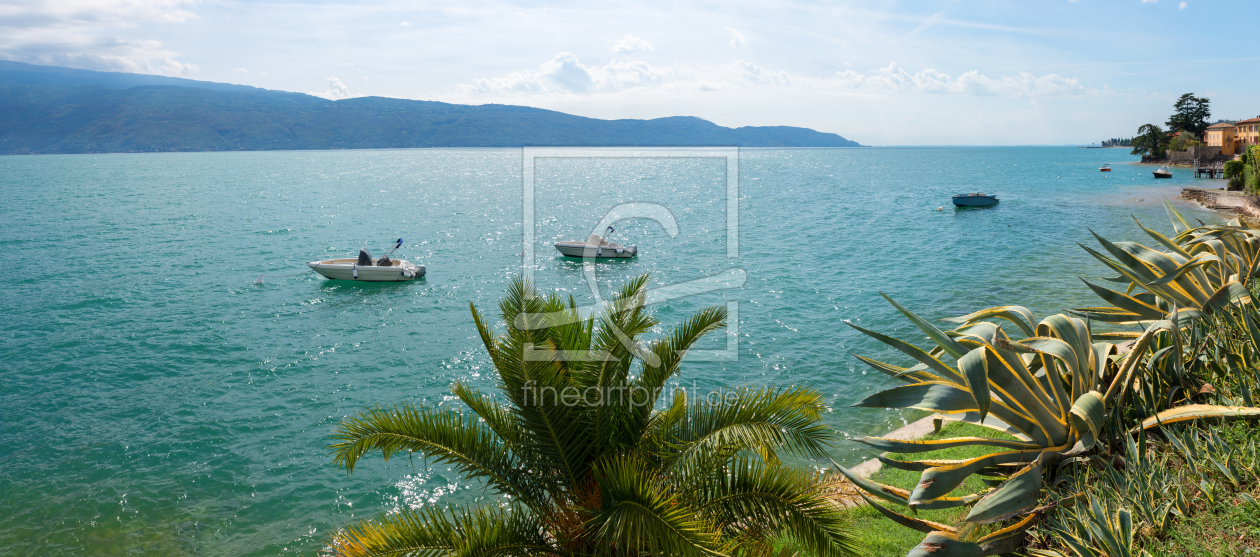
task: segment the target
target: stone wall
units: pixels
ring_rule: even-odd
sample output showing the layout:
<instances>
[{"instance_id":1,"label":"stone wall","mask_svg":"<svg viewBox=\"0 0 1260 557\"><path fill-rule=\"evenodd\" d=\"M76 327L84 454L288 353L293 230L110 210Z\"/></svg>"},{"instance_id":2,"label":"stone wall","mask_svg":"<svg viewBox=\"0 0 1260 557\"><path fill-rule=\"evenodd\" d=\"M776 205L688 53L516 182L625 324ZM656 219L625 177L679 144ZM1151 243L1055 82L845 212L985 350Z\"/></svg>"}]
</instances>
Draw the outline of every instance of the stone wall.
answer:
<instances>
[{"instance_id":1,"label":"stone wall","mask_svg":"<svg viewBox=\"0 0 1260 557\"><path fill-rule=\"evenodd\" d=\"M1167 162L1175 164L1193 164L1195 159L1199 159L1200 163L1204 165L1220 161L1231 160L1232 156L1222 154L1222 148L1219 146L1196 146L1188 148L1186 151L1167 151Z\"/></svg>"}]
</instances>

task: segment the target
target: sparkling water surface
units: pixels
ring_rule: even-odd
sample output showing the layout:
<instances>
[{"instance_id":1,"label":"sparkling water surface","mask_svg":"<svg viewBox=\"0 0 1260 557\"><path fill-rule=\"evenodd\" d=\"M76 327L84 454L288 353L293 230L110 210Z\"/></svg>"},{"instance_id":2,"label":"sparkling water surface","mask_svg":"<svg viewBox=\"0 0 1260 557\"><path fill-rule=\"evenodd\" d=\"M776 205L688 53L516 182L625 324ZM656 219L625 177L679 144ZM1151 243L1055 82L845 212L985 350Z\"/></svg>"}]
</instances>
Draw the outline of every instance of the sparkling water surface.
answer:
<instances>
[{"instance_id":1,"label":"sparkling water surface","mask_svg":"<svg viewBox=\"0 0 1260 557\"><path fill-rule=\"evenodd\" d=\"M367 457L351 477L334 466L325 446L338 419L370 405L409 401L454 407L448 388L456 379L489 389L495 380L468 313L470 301L490 315L510 278L522 271L522 150L465 150L192 153L0 157L0 265L9 275L0 303L0 555L242 555L311 554L340 525L408 505L470 503L494 497L442 467L427 470L420 459ZM1077 243L1095 246L1089 228L1110 239L1147 241L1132 219L1168 233L1162 201L1187 184L1221 187L1177 169L1173 180L1156 180L1124 150L1061 148L746 149L738 153L738 257L728 257L726 159L645 150L630 158L595 149L575 157L534 159L536 278L539 287L594 302L580 262L559 258L550 242L587 236L609 210L621 203L653 203L668 209L679 226L676 238L654 219L622 220L611 239L640 249L638 258L593 265L601 298L631 277L650 272L655 286L676 285L742 269L744 285L666 301L651 308L667 327L703 306L738 303L737 359L686 362L679 384L703 392L720 387L803 384L822 390L831 401L826 423L848 436L886 432L916 415L847 406L895 382L858 362L849 351L905 364L905 360L843 324L847 321L909 339L922 339L878 294L881 290L927 318L938 319L1000 304L1023 304L1039 316L1099 302L1077 279L1106 273ZM413 283L373 284L331 281L310 274L253 282L257 276L302 273L308 260L352 256L362 246L378 254L400 236L405 240L397 255L428 267L427 277ZM955 210L949 195L974 191L999 194L998 207ZM834 450L838 461L853 463L867 454L848 441ZM1173 201L1188 216L1218 223L1222 217L1185 202ZM725 334L714 334L700 349L726 349Z\"/></svg>"}]
</instances>

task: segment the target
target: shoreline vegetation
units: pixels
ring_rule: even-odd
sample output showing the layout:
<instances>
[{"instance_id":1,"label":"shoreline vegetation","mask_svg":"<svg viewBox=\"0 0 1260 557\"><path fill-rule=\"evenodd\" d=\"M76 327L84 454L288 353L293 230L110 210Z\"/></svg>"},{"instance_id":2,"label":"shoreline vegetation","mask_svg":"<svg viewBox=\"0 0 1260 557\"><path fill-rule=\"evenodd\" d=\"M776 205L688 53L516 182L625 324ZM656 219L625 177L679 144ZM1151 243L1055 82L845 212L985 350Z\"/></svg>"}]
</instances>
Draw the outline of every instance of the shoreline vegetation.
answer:
<instances>
[{"instance_id":1,"label":"shoreline vegetation","mask_svg":"<svg viewBox=\"0 0 1260 557\"><path fill-rule=\"evenodd\" d=\"M419 454L487 484L492 504L469 508L407 510L346 526L327 540L326 553L347 556L393 555L422 548L423 555L487 555L508 547L531 554L981 557L1019 552L1036 557L1247 555L1260 547L1260 308L1252 301L1260 268L1260 232L1239 223L1193 226L1166 201L1175 234L1169 237L1137 223L1159 248L1096 237L1102 250L1081 246L1118 276L1111 286L1084 282L1106 305L1073 309L1039 320L1022 305L997 306L941 321L955 326L947 331L884 295L930 347L847 324L907 357L908 367L854 355L869 367L905 383L852 403L859 408L913 410L934 413L886 436L850 439L882 453L875 461L848 470L826 456L842 442L819 421L822 393L792 385L734 389L708 399L677 391L667 400L657 398L667 381L682 374L682 356L700 337L725 326L723 307L702 310L647 345L634 339L658 324L642 307L646 276L630 281L601 313L582 320L573 301L538 292L519 278L500 304L500 328L470 307L499 379L498 393L482 393L456 382L451 391L473 414L419 405L373 408L341 421L330 447L334 462L351 472L365 455ZM588 401L580 393L640 393Z\"/></svg>"},{"instance_id":2,"label":"shoreline vegetation","mask_svg":"<svg viewBox=\"0 0 1260 557\"><path fill-rule=\"evenodd\" d=\"M1097 237L1107 254L1084 248L1143 292L1132 295L1085 282L1111 307L1081 308L1039 321L1019 305L998 307L947 320L962 326L945 332L889 299L893 305L936 344L931 351L851 325L919 361L907 369L857 356L873 368L910 384L868 397L856 406L905 408L959 414L984 421L986 414L1018 429L1014 439L989 432L964 432L951 425L920 441L905 441L900 430L886 437L855 440L886 452L878 461L895 474L838 469L863 490L869 506L855 511L873 555L997 555L1022 549L1037 557L1161 555L1242 555L1259 551L1260 506L1257 502L1260 431L1254 425L1260 411L1254 404L1260 373L1253 360L1224 358L1220 349L1226 342L1251 354L1260 338L1260 317L1249 292L1260 252L1260 233L1233 221L1224 226L1192 226L1167 204L1177 235L1170 238L1143 227L1167 252ZM928 534L919 545L881 543L897 539L897 533L879 533L881 521ZM1106 324L1140 326L1142 331L1109 331ZM1006 335L1002 325L1023 334L1022 341ZM1250 422L1227 427L1215 424L1232 419ZM1220 263L1216 268L1198 263L1206 256ZM974 476L983 476L983 486L965 484ZM1208 254L1219 247L1225 260ZM896 507L910 507L911 515L900 514ZM943 454L968 446L972 452ZM943 509L961 509L953 514L937 514ZM1237 257L1234 268L1223 262Z\"/></svg>"}]
</instances>

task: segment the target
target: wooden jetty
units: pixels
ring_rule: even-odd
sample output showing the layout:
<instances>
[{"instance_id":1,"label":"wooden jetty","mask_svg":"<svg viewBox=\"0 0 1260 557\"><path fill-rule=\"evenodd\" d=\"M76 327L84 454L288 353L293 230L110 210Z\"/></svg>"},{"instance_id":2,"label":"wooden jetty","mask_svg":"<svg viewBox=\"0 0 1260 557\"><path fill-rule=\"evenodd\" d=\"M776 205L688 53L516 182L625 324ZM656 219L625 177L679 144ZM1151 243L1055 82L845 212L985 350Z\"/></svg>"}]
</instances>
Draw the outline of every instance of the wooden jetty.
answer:
<instances>
[{"instance_id":1,"label":"wooden jetty","mask_svg":"<svg viewBox=\"0 0 1260 557\"><path fill-rule=\"evenodd\" d=\"M1223 162L1210 163L1205 165L1200 165L1200 160L1196 158L1194 161L1194 165L1193 169L1195 178L1199 178L1206 174L1209 179L1224 178Z\"/></svg>"}]
</instances>

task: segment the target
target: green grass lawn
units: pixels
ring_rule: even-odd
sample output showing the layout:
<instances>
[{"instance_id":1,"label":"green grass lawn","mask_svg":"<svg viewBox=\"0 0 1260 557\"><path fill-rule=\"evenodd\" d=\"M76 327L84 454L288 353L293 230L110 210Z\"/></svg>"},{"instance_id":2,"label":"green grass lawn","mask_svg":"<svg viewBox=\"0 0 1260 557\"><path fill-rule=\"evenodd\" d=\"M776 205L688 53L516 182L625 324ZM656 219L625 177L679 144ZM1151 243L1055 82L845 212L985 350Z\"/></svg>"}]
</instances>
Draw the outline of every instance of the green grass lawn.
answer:
<instances>
[{"instance_id":1,"label":"green grass lawn","mask_svg":"<svg viewBox=\"0 0 1260 557\"><path fill-rule=\"evenodd\" d=\"M1260 509L1232 502L1215 508L1203 509L1187 518L1177 521L1165 540L1149 540L1145 547L1155 557L1260 557Z\"/></svg>"}]
</instances>

